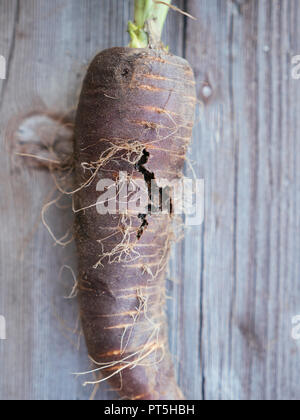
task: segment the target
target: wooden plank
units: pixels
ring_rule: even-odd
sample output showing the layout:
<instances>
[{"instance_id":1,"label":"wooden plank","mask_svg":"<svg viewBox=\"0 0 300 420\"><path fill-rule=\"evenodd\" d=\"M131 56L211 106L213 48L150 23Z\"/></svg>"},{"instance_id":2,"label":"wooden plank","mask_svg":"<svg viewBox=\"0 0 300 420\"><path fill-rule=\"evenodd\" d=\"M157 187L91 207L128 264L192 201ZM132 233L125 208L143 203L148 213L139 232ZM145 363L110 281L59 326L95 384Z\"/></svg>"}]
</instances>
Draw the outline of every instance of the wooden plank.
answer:
<instances>
[{"instance_id":1,"label":"wooden plank","mask_svg":"<svg viewBox=\"0 0 300 420\"><path fill-rule=\"evenodd\" d=\"M195 277L199 271L197 262L201 260L203 321L201 339L203 397L207 399L299 399L300 393L296 373L300 362L299 343L291 339L291 320L299 311L299 238L296 232L299 225L299 117L299 82L291 79L291 58L300 52L298 23L300 16L299 1L245 1L189 0L189 12L198 17L198 23L188 22L186 54L196 71L199 97L204 104L201 122L196 128L193 154L206 183L206 214L199 254L189 264L196 264ZM207 82L213 92L208 101L203 94L203 87ZM195 238L193 243L199 245L199 239Z\"/></svg>"}]
</instances>

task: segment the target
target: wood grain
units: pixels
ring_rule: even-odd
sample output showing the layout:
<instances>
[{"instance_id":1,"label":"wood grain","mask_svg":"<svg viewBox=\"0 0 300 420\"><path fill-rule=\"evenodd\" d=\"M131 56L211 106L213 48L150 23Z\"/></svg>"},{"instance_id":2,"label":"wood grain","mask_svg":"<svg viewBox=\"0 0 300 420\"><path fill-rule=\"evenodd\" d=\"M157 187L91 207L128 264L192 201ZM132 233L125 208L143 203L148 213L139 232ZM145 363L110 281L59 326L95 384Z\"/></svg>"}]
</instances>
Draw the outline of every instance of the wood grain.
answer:
<instances>
[{"instance_id":1,"label":"wood grain","mask_svg":"<svg viewBox=\"0 0 300 420\"><path fill-rule=\"evenodd\" d=\"M300 84L291 78L291 59L299 50L299 1L191 1L188 12L198 17L198 25L188 22L186 55L196 72L199 96L204 103L201 120L194 133L193 156L206 183L206 213L201 242L198 236L190 239L191 247L190 256L197 242L201 251L193 260L193 267L201 261L202 316L201 347L203 398L211 399L299 399L300 393L295 374L299 367L299 344L291 339L291 319L299 310L299 236L296 231L299 224L299 125L298 117ZM207 83L212 88L212 94L208 101L203 95L203 88Z\"/></svg>"},{"instance_id":2,"label":"wood grain","mask_svg":"<svg viewBox=\"0 0 300 420\"><path fill-rule=\"evenodd\" d=\"M179 0L174 3L198 18L197 23L171 11L163 38L174 54L185 55L195 69L200 102L190 159L198 177L205 179L205 224L187 228L185 239L174 248L168 278L170 341L180 383L188 398L222 400L300 399L298 373L300 365L300 343L291 339L292 317L300 314L299 262L300 246L299 228L300 200L299 140L300 120L300 82L291 78L291 57L300 53L300 6L297 0ZM0 193L1 240L0 245L0 315L6 316L8 340L0 342L0 399L58 399L87 400L93 389L82 387L82 379L70 374L90 368L83 340L78 351L77 316L77 302L64 299L72 287L72 275L67 269L60 273L64 264L76 268L73 246L59 250L39 220L42 205L52 190L52 182L46 171L35 171L13 156L14 140L7 128L32 111L65 114L76 105L83 76L89 61L102 49L127 43L126 24L133 14L131 0L1 0L0 5L0 54L7 58L8 78L0 83ZM62 236L72 221L71 211L52 207L47 216L57 235ZM97 399L117 398L105 385L96 394Z\"/></svg>"}]
</instances>

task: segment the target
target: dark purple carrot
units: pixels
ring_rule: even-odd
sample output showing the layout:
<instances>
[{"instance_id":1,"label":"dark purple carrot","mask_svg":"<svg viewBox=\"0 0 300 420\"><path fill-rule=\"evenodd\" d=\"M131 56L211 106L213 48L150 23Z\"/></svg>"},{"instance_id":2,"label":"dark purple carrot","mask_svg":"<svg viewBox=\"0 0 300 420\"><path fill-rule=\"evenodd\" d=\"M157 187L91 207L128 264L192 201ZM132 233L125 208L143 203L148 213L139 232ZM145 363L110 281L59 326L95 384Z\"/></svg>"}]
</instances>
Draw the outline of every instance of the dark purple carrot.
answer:
<instances>
[{"instance_id":1,"label":"dark purple carrot","mask_svg":"<svg viewBox=\"0 0 300 420\"><path fill-rule=\"evenodd\" d=\"M153 2L137 0L135 23L130 23L131 45L142 48L112 48L97 55L89 68L83 85L76 119L75 144L76 180L79 187L74 196L76 215L75 231L79 262L79 298L81 319L90 357L94 360L96 372L102 373L102 380L109 380L114 389L118 389L121 396L128 399L183 399L183 394L177 385L168 345L168 330L165 312L165 273L173 236L172 226L173 222L172 207L169 214L148 212L148 207L138 215L120 211L116 214L100 214L95 204L99 198L98 184L101 179L108 178L118 182L120 172L127 173L132 181L139 180L149 194L149 204L152 199L149 186L154 183L160 189L160 179L167 179L170 183L181 178L187 148L191 139L196 101L193 71L186 61L167 52L159 41L162 26L167 14L168 6ZM151 5L146 16L144 7ZM161 15L160 21L154 18Z\"/></svg>"}]
</instances>

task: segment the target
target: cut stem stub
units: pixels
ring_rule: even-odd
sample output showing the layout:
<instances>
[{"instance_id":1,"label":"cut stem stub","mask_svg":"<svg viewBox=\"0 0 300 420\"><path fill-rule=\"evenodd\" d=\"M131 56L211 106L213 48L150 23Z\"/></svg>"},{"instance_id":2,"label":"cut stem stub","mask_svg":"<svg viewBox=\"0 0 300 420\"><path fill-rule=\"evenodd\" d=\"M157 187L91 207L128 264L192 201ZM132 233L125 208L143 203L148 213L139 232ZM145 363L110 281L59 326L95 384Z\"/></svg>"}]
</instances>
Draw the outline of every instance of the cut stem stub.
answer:
<instances>
[{"instance_id":1,"label":"cut stem stub","mask_svg":"<svg viewBox=\"0 0 300 420\"><path fill-rule=\"evenodd\" d=\"M135 5L134 22L130 21L128 25L128 31L130 35L131 41L129 45L132 48L136 48L159 47L161 43L161 37L163 29L167 16L171 2L171 0L165 0L163 3L156 0L135 0Z\"/></svg>"}]
</instances>

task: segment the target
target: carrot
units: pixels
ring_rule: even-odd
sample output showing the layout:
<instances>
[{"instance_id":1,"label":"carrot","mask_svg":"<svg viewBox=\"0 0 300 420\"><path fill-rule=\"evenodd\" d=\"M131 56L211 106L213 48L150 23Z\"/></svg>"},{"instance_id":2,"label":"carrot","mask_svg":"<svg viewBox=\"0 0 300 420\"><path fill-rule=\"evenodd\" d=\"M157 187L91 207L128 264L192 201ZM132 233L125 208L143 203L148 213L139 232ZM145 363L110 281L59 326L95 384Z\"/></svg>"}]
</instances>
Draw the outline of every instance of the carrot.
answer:
<instances>
[{"instance_id":1,"label":"carrot","mask_svg":"<svg viewBox=\"0 0 300 420\"><path fill-rule=\"evenodd\" d=\"M74 206L76 214L75 231L79 265L79 296L81 320L90 356L94 363L96 374L101 373L103 378L87 383L97 383L107 379L124 399L184 399L183 394L177 385L168 344L168 331L165 312L165 274L171 244L174 236L172 230L173 218L171 205L169 215L158 212L149 214L148 207L139 214L120 212L116 214L99 214L96 204L100 194L97 187L100 180L106 178L118 181L120 172L127 173L131 181L138 180L144 184L144 190L149 193L149 204L152 200L149 185L154 182L161 192L160 179L166 179L171 182L182 177L186 151L191 139L196 99L193 71L185 60L168 53L159 40L168 9L167 5L151 1L136 0L135 22L129 24L132 45L127 48L114 48L103 51L94 59L88 70L82 89L75 126L75 157L76 179L79 187L74 196Z\"/></svg>"}]
</instances>

